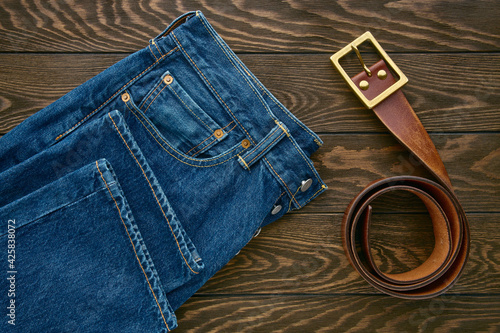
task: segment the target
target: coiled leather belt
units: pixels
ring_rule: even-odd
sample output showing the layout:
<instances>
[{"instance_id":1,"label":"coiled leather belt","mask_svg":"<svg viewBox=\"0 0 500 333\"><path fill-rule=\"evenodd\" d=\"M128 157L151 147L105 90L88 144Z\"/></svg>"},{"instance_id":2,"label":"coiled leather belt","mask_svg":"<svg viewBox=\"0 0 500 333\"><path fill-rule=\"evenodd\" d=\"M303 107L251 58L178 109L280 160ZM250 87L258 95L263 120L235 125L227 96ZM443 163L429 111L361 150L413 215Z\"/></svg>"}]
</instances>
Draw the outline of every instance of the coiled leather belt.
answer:
<instances>
[{"instance_id":1,"label":"coiled leather belt","mask_svg":"<svg viewBox=\"0 0 500 333\"><path fill-rule=\"evenodd\" d=\"M453 190L448 174L431 139L400 89L407 81L405 76L388 56L371 34L367 32L331 57L332 62L353 90L367 107L373 110L375 114L404 147L410 151L432 174L436 178L437 182L424 178L413 176L399 176L382 179L372 182L355 197L348 206L344 215L342 225L342 234L344 250L353 267L374 287L390 295L402 298L415 299L429 298L443 293L450 288L459 277L468 258L470 238L467 217ZM435 243L432 253L420 266L404 273L390 274L382 272L377 266L370 250L370 220L372 211L371 204L374 200L382 195L396 190L409 192L417 196L425 205L432 221ZM365 70L350 79L339 63L340 59L352 51L356 53ZM357 47L366 41L370 41L377 50L382 59L369 68L365 65ZM394 78L393 71L398 78Z\"/></svg>"}]
</instances>

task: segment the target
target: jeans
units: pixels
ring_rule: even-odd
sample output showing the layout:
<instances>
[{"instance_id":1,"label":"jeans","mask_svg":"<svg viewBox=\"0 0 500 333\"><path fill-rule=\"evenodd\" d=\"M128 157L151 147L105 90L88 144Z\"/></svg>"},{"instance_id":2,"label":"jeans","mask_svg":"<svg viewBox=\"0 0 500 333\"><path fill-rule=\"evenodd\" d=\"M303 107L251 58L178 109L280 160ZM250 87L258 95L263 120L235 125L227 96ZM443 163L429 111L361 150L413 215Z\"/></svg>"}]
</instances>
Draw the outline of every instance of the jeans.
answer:
<instances>
[{"instance_id":1,"label":"jeans","mask_svg":"<svg viewBox=\"0 0 500 333\"><path fill-rule=\"evenodd\" d=\"M179 307L247 244L258 230L292 210L299 209L327 189L309 157L322 143L321 139L288 111L260 82L237 57L200 12L190 12L180 17L143 49L127 57L30 117L0 139L0 215L2 247L8 249L6 278L1 279L3 328L23 332L167 332L178 326L174 311Z\"/></svg>"}]
</instances>

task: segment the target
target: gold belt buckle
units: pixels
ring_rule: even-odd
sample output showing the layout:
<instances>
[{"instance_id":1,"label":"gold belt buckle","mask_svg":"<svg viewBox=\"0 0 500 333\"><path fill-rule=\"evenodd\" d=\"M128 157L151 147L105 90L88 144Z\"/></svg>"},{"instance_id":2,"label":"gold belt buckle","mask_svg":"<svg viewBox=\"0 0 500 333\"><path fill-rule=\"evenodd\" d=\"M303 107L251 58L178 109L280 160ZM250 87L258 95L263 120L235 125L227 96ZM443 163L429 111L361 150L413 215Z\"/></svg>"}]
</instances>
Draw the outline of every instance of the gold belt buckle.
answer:
<instances>
[{"instance_id":1,"label":"gold belt buckle","mask_svg":"<svg viewBox=\"0 0 500 333\"><path fill-rule=\"evenodd\" d=\"M334 66L339 72L346 82L362 102L368 109L372 109L381 102L408 82L407 78L383 49L371 33L367 31L348 45L330 57L331 60ZM356 54L367 75L371 77L372 74L364 62L357 47L367 41L370 41L377 51L380 57L384 60L387 65L399 78L395 83L377 96L370 100L364 96L362 92L350 78L340 64L340 59L354 51Z\"/></svg>"}]
</instances>

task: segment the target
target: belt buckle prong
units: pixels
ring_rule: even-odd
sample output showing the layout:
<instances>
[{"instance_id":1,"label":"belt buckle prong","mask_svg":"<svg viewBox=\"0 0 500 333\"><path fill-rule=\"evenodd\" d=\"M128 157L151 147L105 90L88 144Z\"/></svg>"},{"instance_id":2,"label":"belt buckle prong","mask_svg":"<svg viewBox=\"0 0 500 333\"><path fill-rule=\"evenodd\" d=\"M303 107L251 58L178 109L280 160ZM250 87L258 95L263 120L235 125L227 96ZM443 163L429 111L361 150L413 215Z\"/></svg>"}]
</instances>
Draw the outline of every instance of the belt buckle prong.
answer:
<instances>
[{"instance_id":1,"label":"belt buckle prong","mask_svg":"<svg viewBox=\"0 0 500 333\"><path fill-rule=\"evenodd\" d=\"M334 66L339 72L346 82L362 102L368 109L372 109L381 102L408 82L407 78L401 70L397 66L380 45L369 31L364 33L364 34L357 38L351 43L333 55L330 58ZM358 47L358 46L369 40L377 51L380 57L384 60L387 65L399 78L396 82L374 98L368 99L351 79L347 73L340 64L340 59L353 51L355 52L364 70L369 77L373 76L371 72L364 62Z\"/></svg>"}]
</instances>

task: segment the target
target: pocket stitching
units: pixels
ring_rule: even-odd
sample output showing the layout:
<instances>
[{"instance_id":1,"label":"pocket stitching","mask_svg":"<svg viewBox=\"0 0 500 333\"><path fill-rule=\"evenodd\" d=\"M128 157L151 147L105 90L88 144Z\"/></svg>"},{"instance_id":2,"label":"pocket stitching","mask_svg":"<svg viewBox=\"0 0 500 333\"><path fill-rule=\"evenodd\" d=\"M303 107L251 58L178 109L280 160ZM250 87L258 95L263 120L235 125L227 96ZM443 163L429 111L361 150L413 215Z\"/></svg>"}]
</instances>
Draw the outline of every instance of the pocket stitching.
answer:
<instances>
[{"instance_id":1,"label":"pocket stitching","mask_svg":"<svg viewBox=\"0 0 500 333\"><path fill-rule=\"evenodd\" d=\"M193 64L204 79L207 84L211 87L212 91L216 94L218 98L225 106L232 116L237 122L245 133L246 133L249 140L253 143L255 143L252 137L246 129L241 123L231 110L224 100L221 97L204 74L199 68L197 65L189 55L184 49L182 45L174 33L172 31L172 35L175 39L178 45L182 50L183 53L188 57L190 62Z\"/></svg>"},{"instance_id":2,"label":"pocket stitching","mask_svg":"<svg viewBox=\"0 0 500 333\"><path fill-rule=\"evenodd\" d=\"M161 82L159 82L152 92L149 94L139 106L140 109L143 109L142 108L148 99L151 98L156 91L161 85ZM147 107L144 111L145 113L150 106L159 95L165 88L167 86L164 86L155 96L151 102L149 103Z\"/></svg>"},{"instance_id":3,"label":"pocket stitching","mask_svg":"<svg viewBox=\"0 0 500 333\"><path fill-rule=\"evenodd\" d=\"M214 142L218 139L216 137L215 139L204 147L199 149L197 152L191 154L193 157L198 154L204 149L207 147L208 147ZM214 135L213 133L212 135L211 135L197 145L190 149L186 154L189 154L192 150L196 148ZM237 125L234 125L231 129L225 132L224 134L227 134L231 132ZM234 120L229 123L229 124L222 128L220 129L223 130L229 126L234 122Z\"/></svg>"},{"instance_id":4,"label":"pocket stitching","mask_svg":"<svg viewBox=\"0 0 500 333\"><path fill-rule=\"evenodd\" d=\"M169 86L169 90L177 96L177 97L192 114L211 132L213 132L213 129L212 129L196 114L186 103L170 85Z\"/></svg>"},{"instance_id":5,"label":"pocket stitching","mask_svg":"<svg viewBox=\"0 0 500 333\"><path fill-rule=\"evenodd\" d=\"M203 163L208 163L216 161L231 153L241 146L239 144L232 148L224 154L208 159L202 159L192 158L180 152L169 144L161 135L154 126L151 126L152 130L156 133L156 135L152 133L148 127L139 117L139 114L147 123L151 122L144 116L140 110L134 111L135 107L134 105L132 109L129 105L130 102L125 103L127 107L143 126L157 143L159 144L161 148L171 156L180 162L190 166L201 168L217 166L222 164L236 157L237 153L230 157L218 163L203 165L198 165L187 162L182 159L190 160L194 162ZM158 139L159 139L169 148L174 152L170 152ZM182 158L180 158L174 155L178 155Z\"/></svg>"},{"instance_id":6,"label":"pocket stitching","mask_svg":"<svg viewBox=\"0 0 500 333\"><path fill-rule=\"evenodd\" d=\"M149 185L155 199L164 217L167 222L171 232L176 242L179 252L184 260L187 267L195 274L200 274L191 267L182 250L176 235L173 229L169 219L168 219L164 210L152 185L143 168L139 162L136 156L131 149L110 114L108 116L113 124L117 132L125 145L136 162Z\"/></svg>"},{"instance_id":7,"label":"pocket stitching","mask_svg":"<svg viewBox=\"0 0 500 333\"><path fill-rule=\"evenodd\" d=\"M157 64L161 60L177 50L178 48L179 47L175 47L156 61L148 67L135 77L128 82L118 90L102 104L75 124L70 128L64 132L58 135L55 139L55 141L57 141L70 132L98 111L117 95L128 85L148 71Z\"/></svg>"}]
</instances>

